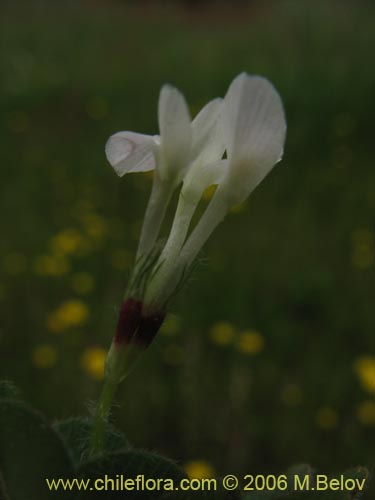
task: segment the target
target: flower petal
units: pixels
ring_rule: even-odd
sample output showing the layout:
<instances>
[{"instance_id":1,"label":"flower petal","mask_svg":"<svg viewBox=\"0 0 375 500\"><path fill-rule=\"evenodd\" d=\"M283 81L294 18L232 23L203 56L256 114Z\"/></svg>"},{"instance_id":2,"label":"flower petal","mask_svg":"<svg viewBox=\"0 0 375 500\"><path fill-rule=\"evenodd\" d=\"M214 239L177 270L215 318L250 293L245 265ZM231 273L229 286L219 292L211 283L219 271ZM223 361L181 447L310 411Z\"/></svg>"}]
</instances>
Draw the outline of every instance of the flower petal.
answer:
<instances>
[{"instance_id":1,"label":"flower petal","mask_svg":"<svg viewBox=\"0 0 375 500\"><path fill-rule=\"evenodd\" d=\"M191 141L191 136L190 117L187 105L184 97L177 89L170 85L164 85L161 90L159 100L158 113L161 142L161 146L163 153L163 160L168 174L172 174L171 169L176 173L176 169L180 169L188 160Z\"/></svg>"},{"instance_id":2,"label":"flower petal","mask_svg":"<svg viewBox=\"0 0 375 500\"><path fill-rule=\"evenodd\" d=\"M223 101L220 97L207 103L198 114L192 122L192 154L193 162L205 164L213 162L222 158L225 148L222 131L221 117L222 105Z\"/></svg>"},{"instance_id":3,"label":"flower petal","mask_svg":"<svg viewBox=\"0 0 375 500\"><path fill-rule=\"evenodd\" d=\"M277 91L269 81L259 76L251 76L244 73L235 78L230 86L224 101L223 110L223 130L227 148L227 153L231 164L241 165L242 170L247 169L248 173L243 172L244 176L242 182L247 184L248 195L267 174L271 169L282 157L286 131L286 124L282 101ZM242 180L238 176L238 181Z\"/></svg>"},{"instance_id":4,"label":"flower petal","mask_svg":"<svg viewBox=\"0 0 375 500\"><path fill-rule=\"evenodd\" d=\"M205 189L212 185L220 185L226 177L229 163L228 160L220 160L209 164L202 165L197 165L189 171L184 180L182 191L183 196L192 200L199 201Z\"/></svg>"},{"instance_id":5,"label":"flower petal","mask_svg":"<svg viewBox=\"0 0 375 500\"><path fill-rule=\"evenodd\" d=\"M157 137L155 137L126 131L117 133L111 136L107 142L105 148L106 155L109 162L120 177L127 173L134 172L143 172L155 169L155 161L154 152L157 142Z\"/></svg>"}]
</instances>

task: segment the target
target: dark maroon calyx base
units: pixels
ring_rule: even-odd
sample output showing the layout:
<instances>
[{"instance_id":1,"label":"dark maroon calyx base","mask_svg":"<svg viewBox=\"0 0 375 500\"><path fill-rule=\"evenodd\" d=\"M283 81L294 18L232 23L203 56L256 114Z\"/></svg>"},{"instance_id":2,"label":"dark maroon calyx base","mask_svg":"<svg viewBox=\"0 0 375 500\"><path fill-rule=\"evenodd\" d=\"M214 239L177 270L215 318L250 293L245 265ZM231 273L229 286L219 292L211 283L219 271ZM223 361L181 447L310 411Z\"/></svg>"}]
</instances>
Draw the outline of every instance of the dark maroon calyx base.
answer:
<instances>
[{"instance_id":1,"label":"dark maroon calyx base","mask_svg":"<svg viewBox=\"0 0 375 500\"><path fill-rule=\"evenodd\" d=\"M120 309L119 314L114 340L115 345L127 345L131 343L135 333L137 330L142 318L142 302L132 298L128 298L123 301Z\"/></svg>"},{"instance_id":2,"label":"dark maroon calyx base","mask_svg":"<svg viewBox=\"0 0 375 500\"><path fill-rule=\"evenodd\" d=\"M145 349L149 346L159 330L166 316L166 312L161 312L144 315L142 313L142 302L136 299L128 298L123 301L120 310L114 340L114 344L119 347L130 345L130 344L139 346L141 348Z\"/></svg>"},{"instance_id":3,"label":"dark maroon calyx base","mask_svg":"<svg viewBox=\"0 0 375 500\"><path fill-rule=\"evenodd\" d=\"M135 340L136 343L146 349L151 343L155 337L161 326L165 318L166 314L165 312L161 312L145 316L143 316L136 335Z\"/></svg>"}]
</instances>

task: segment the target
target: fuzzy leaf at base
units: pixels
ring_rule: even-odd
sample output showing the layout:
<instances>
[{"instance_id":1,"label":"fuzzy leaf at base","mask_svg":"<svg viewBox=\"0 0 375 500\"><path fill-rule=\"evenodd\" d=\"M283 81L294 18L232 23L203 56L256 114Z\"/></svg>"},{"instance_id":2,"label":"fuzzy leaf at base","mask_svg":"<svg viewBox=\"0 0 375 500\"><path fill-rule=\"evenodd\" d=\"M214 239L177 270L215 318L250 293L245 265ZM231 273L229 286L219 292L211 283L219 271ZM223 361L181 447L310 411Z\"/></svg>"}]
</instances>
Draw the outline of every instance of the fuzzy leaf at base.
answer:
<instances>
[{"instance_id":1,"label":"fuzzy leaf at base","mask_svg":"<svg viewBox=\"0 0 375 500\"><path fill-rule=\"evenodd\" d=\"M65 478L73 477L73 467L66 449L58 434L53 430L45 419L38 413L19 401L3 398L0 402L0 470L5 486L5 490L11 500L29 500L33 498L40 500L49 500L53 494L54 499L64 500L70 497L68 492L62 490L51 493L46 484L46 479Z\"/></svg>"}]
</instances>

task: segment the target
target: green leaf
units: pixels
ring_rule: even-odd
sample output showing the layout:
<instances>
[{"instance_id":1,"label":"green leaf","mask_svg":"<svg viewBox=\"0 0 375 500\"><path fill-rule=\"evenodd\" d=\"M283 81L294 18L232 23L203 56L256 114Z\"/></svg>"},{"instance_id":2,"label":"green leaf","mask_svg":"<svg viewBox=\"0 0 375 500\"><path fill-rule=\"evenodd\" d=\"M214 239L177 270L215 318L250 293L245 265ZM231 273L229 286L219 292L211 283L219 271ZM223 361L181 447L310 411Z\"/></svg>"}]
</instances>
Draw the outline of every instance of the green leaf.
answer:
<instances>
[{"instance_id":1,"label":"green leaf","mask_svg":"<svg viewBox=\"0 0 375 500\"><path fill-rule=\"evenodd\" d=\"M82 465L77 474L81 478L91 480L89 487L94 489L79 493L78 499L89 498L92 500L105 498L107 500L126 498L129 500L150 499L167 500L177 498L187 498L183 496L175 496L176 492L167 488L172 488L171 482L166 480L173 480L176 485L187 475L173 462L156 454L143 451L129 450L106 454L89 461ZM158 479L160 482L160 488L149 491L145 489L123 490L123 481L127 479L135 481L138 475L142 478L139 481L150 479L149 484L155 484ZM107 480L107 491L95 491L94 481L97 479L103 481ZM112 487L118 491L110 491ZM99 487L103 486L104 483L100 483ZM136 488L136 482L133 487Z\"/></svg>"},{"instance_id":2,"label":"green leaf","mask_svg":"<svg viewBox=\"0 0 375 500\"><path fill-rule=\"evenodd\" d=\"M73 468L66 449L59 436L49 425L47 421L37 412L18 401L3 399L0 405L0 469L6 491L11 500L29 500L33 498L40 500L50 500L51 498L64 500L68 498L68 492L62 490L53 493L47 488L46 479L70 477L73 475Z\"/></svg>"},{"instance_id":3,"label":"green leaf","mask_svg":"<svg viewBox=\"0 0 375 500\"><path fill-rule=\"evenodd\" d=\"M88 458L90 446L92 423L92 419L80 417L76 417L61 421L58 421L53 424L54 429L59 433L70 453L75 466L77 467ZM114 427L108 424L106 431L104 446L104 449L107 453L125 449L129 447L129 444L124 435Z\"/></svg>"},{"instance_id":4,"label":"green leaf","mask_svg":"<svg viewBox=\"0 0 375 500\"><path fill-rule=\"evenodd\" d=\"M13 382L6 380L1 380L0 383L0 399L11 399L13 398L18 399L20 396L20 392L18 388L13 384Z\"/></svg>"}]
</instances>

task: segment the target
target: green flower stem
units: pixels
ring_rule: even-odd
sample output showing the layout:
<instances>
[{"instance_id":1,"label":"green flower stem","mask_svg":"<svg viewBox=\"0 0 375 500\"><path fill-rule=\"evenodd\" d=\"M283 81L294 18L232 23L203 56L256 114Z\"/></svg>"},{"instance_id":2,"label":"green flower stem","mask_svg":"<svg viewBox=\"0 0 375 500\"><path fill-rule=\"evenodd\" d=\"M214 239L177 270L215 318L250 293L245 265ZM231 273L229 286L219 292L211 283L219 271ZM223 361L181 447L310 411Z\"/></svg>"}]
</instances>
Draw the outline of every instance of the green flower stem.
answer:
<instances>
[{"instance_id":1,"label":"green flower stem","mask_svg":"<svg viewBox=\"0 0 375 500\"><path fill-rule=\"evenodd\" d=\"M90 452L90 456L93 456L99 453L103 450L104 444L106 427L108 423L112 401L119 383L114 382L110 377L106 377L96 410L92 431Z\"/></svg>"}]
</instances>

